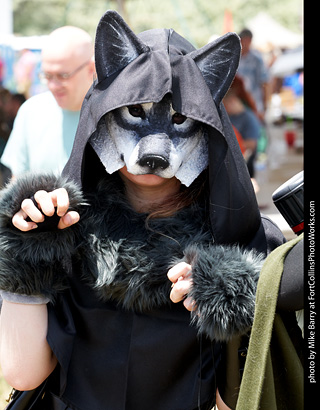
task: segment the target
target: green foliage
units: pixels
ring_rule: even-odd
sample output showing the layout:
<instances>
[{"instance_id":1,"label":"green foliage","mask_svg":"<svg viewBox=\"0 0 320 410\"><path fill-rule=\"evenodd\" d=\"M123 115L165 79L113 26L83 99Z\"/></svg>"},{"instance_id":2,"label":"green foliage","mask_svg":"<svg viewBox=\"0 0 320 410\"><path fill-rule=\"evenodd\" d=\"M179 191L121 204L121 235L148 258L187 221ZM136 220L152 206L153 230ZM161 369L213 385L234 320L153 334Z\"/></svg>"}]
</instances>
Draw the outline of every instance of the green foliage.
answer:
<instances>
[{"instance_id":1,"label":"green foliage","mask_svg":"<svg viewBox=\"0 0 320 410\"><path fill-rule=\"evenodd\" d=\"M198 47L204 45L213 34L222 34L224 13L226 9L232 12L235 31L240 31L249 19L253 17L260 11L265 11L282 24L292 30L297 32L301 31L302 7L302 0L237 0L184 0L13 0L14 14L14 32L23 35L34 35L47 34L54 29L63 25L74 25L85 29L94 37L97 24L102 14L108 9L114 9L119 11L135 32L139 32L150 28L171 27L187 38Z\"/></svg>"},{"instance_id":2,"label":"green foliage","mask_svg":"<svg viewBox=\"0 0 320 410\"><path fill-rule=\"evenodd\" d=\"M86 30L93 36L95 32L97 24L101 16L106 10L110 1L94 0L13 0L14 24L14 33L21 35L36 35L49 34L52 30L65 25L71 25L78 26Z\"/></svg>"}]
</instances>

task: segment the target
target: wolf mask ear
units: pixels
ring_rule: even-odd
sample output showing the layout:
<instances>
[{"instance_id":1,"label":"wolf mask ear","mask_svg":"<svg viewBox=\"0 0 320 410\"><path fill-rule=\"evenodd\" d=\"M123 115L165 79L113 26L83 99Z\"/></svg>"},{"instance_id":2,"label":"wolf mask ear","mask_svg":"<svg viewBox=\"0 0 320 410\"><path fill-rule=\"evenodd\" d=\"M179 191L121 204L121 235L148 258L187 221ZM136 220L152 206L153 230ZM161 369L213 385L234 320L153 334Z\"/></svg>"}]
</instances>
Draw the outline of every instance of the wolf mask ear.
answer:
<instances>
[{"instance_id":1,"label":"wolf mask ear","mask_svg":"<svg viewBox=\"0 0 320 410\"><path fill-rule=\"evenodd\" d=\"M125 67L142 53L149 51L149 47L144 44L131 30L118 13L114 11L107 11L101 19L97 28L95 44L95 55L97 76L99 82L119 71Z\"/></svg>"},{"instance_id":2,"label":"wolf mask ear","mask_svg":"<svg viewBox=\"0 0 320 410\"><path fill-rule=\"evenodd\" d=\"M227 33L227 34L208 44L200 49L191 52L189 55L195 62L200 70L211 92L213 98L217 105L219 105L229 88L234 78L239 63L241 51L240 38L234 33Z\"/></svg>"}]
</instances>

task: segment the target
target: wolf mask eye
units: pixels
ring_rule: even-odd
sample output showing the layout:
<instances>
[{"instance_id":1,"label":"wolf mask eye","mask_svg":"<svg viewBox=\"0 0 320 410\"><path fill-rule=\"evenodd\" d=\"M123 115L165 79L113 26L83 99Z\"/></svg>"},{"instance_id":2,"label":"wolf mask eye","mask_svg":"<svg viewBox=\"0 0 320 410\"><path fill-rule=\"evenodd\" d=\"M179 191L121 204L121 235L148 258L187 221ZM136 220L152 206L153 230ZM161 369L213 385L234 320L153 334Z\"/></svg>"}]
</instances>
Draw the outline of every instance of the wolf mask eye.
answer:
<instances>
[{"instance_id":1,"label":"wolf mask eye","mask_svg":"<svg viewBox=\"0 0 320 410\"><path fill-rule=\"evenodd\" d=\"M172 117L172 123L175 124L179 125L185 122L187 118L187 117L179 113L175 113Z\"/></svg>"},{"instance_id":2,"label":"wolf mask eye","mask_svg":"<svg viewBox=\"0 0 320 410\"><path fill-rule=\"evenodd\" d=\"M137 105L128 106L129 113L134 117L146 118L145 117L145 113L142 106L139 104L135 104Z\"/></svg>"}]
</instances>

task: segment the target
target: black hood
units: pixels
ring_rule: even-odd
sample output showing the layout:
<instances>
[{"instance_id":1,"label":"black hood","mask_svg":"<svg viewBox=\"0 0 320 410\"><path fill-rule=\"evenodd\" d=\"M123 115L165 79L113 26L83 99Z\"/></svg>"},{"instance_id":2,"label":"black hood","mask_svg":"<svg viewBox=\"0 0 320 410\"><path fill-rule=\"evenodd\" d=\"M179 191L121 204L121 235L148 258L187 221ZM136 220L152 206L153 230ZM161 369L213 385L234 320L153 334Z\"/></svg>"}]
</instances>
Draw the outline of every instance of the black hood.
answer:
<instances>
[{"instance_id":1,"label":"black hood","mask_svg":"<svg viewBox=\"0 0 320 410\"><path fill-rule=\"evenodd\" d=\"M153 29L135 35L118 14L111 10L104 14L97 28L95 48L97 79L88 92L83 103L79 124L72 153L62 175L80 184L85 192L94 186L97 174L105 171L88 141L91 136L99 132L100 121L105 114L119 107L148 102L160 102L166 94L171 94L173 109L186 116L206 124L209 131L209 139L208 144L209 156L210 214L213 234L217 243L234 243L247 244L254 236L260 226L260 215L250 177L229 119L221 102L232 82L238 66L241 52L240 42L237 34L229 33L197 50L185 39L171 29Z\"/></svg>"}]
</instances>

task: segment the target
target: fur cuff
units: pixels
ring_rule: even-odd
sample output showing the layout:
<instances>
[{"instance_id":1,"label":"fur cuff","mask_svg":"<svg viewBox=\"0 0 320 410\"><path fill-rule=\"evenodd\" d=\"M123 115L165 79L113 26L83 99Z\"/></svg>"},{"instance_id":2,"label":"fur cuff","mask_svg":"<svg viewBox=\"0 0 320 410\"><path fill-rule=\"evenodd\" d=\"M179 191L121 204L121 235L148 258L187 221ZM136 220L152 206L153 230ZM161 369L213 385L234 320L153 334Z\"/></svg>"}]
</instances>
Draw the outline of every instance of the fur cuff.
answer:
<instances>
[{"instance_id":1,"label":"fur cuff","mask_svg":"<svg viewBox=\"0 0 320 410\"><path fill-rule=\"evenodd\" d=\"M70 209L79 211L83 201L80 189L74 184L61 177L57 177L50 175L28 175L14 181L1 191L0 202L0 289L8 292L26 295L42 295L53 301L57 293L65 289L67 285L66 271L64 267L66 259L73 253L77 231L77 224L61 231L56 228L44 229L38 229L27 232L22 232L13 226L11 220L13 216L20 208L23 199L29 198L36 192L41 189L48 191L63 187L68 191L70 202ZM42 223L45 226L49 217Z\"/></svg>"},{"instance_id":2,"label":"fur cuff","mask_svg":"<svg viewBox=\"0 0 320 410\"><path fill-rule=\"evenodd\" d=\"M256 287L264 256L251 251L241 250L238 246L230 247L217 245L209 246L192 246L187 248L185 252L185 261L192 265L193 285L190 295L195 301L197 308L192 314L192 321L198 328L200 332L205 334L212 340L226 341L234 336L244 334L249 330L253 322L255 302Z\"/></svg>"}]
</instances>

